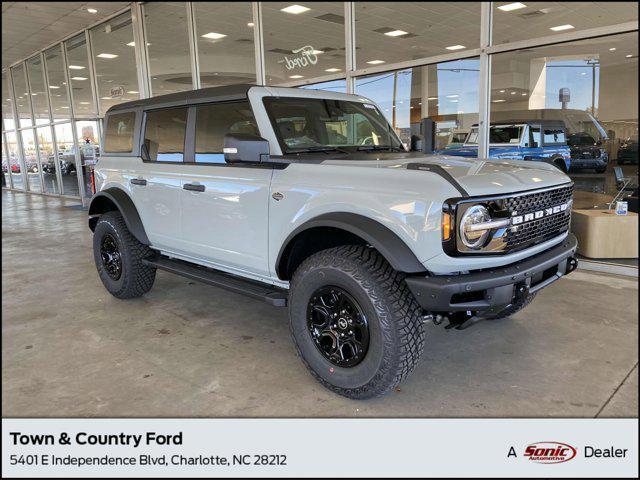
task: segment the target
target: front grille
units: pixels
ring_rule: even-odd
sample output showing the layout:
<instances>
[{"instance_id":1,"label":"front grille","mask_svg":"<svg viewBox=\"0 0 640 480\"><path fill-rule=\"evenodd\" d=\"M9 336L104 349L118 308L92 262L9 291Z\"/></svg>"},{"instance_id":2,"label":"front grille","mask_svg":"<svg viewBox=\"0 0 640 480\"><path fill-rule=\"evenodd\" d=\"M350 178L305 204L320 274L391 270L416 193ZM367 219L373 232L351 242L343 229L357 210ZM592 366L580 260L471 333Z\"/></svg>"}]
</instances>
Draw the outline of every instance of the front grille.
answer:
<instances>
[{"instance_id":1,"label":"front grille","mask_svg":"<svg viewBox=\"0 0 640 480\"><path fill-rule=\"evenodd\" d=\"M571 208L567 208L565 211L521 224L514 228L509 229L504 239L506 246L505 250L511 252L529 247L553 238L568 231L571 217ZM572 199L574 186L570 185L565 187L512 197L504 200L504 205L510 216L531 213L567 203Z\"/></svg>"}]
</instances>

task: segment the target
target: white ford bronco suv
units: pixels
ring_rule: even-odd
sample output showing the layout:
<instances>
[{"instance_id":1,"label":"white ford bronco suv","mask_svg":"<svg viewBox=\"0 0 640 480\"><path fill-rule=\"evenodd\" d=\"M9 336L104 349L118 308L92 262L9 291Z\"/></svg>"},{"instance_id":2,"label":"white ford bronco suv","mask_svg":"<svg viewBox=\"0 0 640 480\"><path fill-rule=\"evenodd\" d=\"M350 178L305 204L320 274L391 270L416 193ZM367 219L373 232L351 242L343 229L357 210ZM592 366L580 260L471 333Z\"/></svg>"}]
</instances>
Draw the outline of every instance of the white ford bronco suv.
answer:
<instances>
[{"instance_id":1,"label":"white ford bronco suv","mask_svg":"<svg viewBox=\"0 0 640 480\"><path fill-rule=\"evenodd\" d=\"M302 361L319 381L334 392L355 399L374 397L396 387L415 367L425 345L424 321L462 329L480 319L505 317L525 307L540 289L576 269L576 239L569 231L573 183L553 165L528 161L489 161L407 152L376 104L361 96L299 89L236 85L173 94L116 105L105 114L101 157L94 171L95 192L89 208L95 263L106 290L121 299L141 296L152 288L157 268L257 298L276 306L288 306L291 333Z\"/></svg>"}]
</instances>

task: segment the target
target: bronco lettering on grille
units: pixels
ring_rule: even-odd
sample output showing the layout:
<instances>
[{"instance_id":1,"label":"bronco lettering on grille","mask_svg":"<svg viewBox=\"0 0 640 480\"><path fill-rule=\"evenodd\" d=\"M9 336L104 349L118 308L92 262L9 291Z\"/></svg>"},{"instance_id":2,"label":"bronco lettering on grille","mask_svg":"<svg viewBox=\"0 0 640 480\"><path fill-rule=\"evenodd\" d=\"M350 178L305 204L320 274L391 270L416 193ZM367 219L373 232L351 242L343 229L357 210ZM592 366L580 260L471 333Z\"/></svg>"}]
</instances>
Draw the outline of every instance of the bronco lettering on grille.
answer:
<instances>
[{"instance_id":1,"label":"bronco lettering on grille","mask_svg":"<svg viewBox=\"0 0 640 480\"><path fill-rule=\"evenodd\" d=\"M533 212L528 213L523 215L513 215L511 221L512 225L516 225L553 215L566 211L571 205L571 201L565 203Z\"/></svg>"}]
</instances>

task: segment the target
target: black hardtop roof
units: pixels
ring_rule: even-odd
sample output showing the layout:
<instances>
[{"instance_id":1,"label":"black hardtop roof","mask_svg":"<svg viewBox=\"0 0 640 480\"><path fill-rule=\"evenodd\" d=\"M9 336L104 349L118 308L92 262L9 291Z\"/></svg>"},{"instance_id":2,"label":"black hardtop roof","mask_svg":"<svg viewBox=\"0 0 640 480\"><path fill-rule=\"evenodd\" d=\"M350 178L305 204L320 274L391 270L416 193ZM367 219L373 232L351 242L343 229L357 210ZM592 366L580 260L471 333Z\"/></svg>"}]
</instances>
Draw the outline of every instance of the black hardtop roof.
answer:
<instances>
[{"instance_id":1,"label":"black hardtop roof","mask_svg":"<svg viewBox=\"0 0 640 480\"><path fill-rule=\"evenodd\" d=\"M113 106L108 109L107 114L119 111L141 108L151 108L187 105L194 103L212 102L219 101L244 99L247 98L247 93L249 89L256 85L250 84L238 84L232 85L205 88L196 90L192 90L157 96L145 99L141 99L123 103Z\"/></svg>"}]
</instances>

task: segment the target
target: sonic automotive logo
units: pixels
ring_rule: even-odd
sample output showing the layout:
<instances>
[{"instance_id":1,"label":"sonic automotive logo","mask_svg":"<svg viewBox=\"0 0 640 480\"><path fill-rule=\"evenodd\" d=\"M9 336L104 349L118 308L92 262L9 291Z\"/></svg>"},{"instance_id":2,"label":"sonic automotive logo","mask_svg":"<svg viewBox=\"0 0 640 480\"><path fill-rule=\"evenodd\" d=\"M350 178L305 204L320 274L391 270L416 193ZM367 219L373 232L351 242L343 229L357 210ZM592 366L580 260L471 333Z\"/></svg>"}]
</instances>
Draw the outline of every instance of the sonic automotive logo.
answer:
<instances>
[{"instance_id":1,"label":"sonic automotive logo","mask_svg":"<svg viewBox=\"0 0 640 480\"><path fill-rule=\"evenodd\" d=\"M529 460L538 463L549 464L553 464L566 462L575 458L577 451L573 446L563 443L557 442L545 441L531 444L526 447L524 455Z\"/></svg>"}]
</instances>

